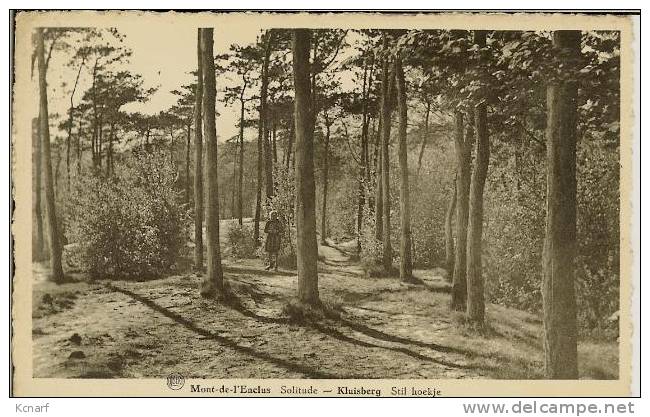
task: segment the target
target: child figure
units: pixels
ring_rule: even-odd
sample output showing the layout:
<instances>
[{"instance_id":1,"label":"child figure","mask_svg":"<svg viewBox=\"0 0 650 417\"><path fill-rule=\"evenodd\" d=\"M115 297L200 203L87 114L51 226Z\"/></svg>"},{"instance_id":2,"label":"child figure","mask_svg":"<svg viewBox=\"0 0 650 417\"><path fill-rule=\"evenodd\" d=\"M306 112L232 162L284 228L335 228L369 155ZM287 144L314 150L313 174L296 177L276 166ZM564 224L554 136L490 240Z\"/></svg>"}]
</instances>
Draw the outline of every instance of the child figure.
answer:
<instances>
[{"instance_id":1,"label":"child figure","mask_svg":"<svg viewBox=\"0 0 650 417\"><path fill-rule=\"evenodd\" d=\"M273 267L276 272L278 268L277 263L278 253L280 248L281 232L281 226L276 212L272 210L269 214L270 218L266 223L264 231L267 235L265 243L265 249L268 254L268 266L264 269L269 270Z\"/></svg>"}]
</instances>

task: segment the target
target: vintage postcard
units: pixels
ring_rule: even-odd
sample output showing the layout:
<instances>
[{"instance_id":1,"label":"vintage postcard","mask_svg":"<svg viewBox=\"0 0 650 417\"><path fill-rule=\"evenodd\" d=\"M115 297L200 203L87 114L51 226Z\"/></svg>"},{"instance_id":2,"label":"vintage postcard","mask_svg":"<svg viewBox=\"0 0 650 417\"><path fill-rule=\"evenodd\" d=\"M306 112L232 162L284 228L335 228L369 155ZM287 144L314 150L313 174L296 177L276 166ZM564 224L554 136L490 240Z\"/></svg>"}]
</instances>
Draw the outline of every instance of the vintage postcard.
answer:
<instances>
[{"instance_id":1,"label":"vintage postcard","mask_svg":"<svg viewBox=\"0 0 650 417\"><path fill-rule=\"evenodd\" d=\"M638 391L634 354L639 338L634 293L639 277L633 268L639 245L631 226L635 208L633 157L639 115L635 113L635 39L633 15L514 12L309 13L296 12L15 11L11 134L15 273L12 286L12 393L16 396L311 397L628 396Z\"/></svg>"}]
</instances>

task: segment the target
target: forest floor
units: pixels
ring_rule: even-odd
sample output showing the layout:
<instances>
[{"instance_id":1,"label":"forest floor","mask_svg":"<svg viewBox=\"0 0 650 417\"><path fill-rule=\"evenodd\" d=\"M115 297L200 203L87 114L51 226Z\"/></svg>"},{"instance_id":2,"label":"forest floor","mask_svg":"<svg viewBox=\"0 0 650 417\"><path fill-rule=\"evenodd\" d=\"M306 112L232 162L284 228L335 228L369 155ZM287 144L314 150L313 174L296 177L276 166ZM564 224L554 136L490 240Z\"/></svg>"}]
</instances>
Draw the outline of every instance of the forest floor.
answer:
<instances>
[{"instance_id":1,"label":"forest floor","mask_svg":"<svg viewBox=\"0 0 650 417\"><path fill-rule=\"evenodd\" d=\"M58 285L45 281L45 265L34 263L33 312L33 364L35 377L91 378L124 378L165 377L174 371L191 378L386 378L401 379L474 378L529 379L542 378L543 350L541 342L542 323L539 317L528 313L491 304L487 305L487 326L479 331L464 323L463 315L449 311L449 288L442 269L414 270L414 275L423 281L423 285L401 283L398 278L370 278L348 254L354 246L353 241L337 245L331 242L328 246L319 246L319 281L320 295L330 314L300 317L292 307L297 287L296 271L265 272L263 260L224 260L225 279L229 284L234 299L227 303L201 298L197 292L202 277L189 273L141 282L118 280L91 280L81 276L79 281ZM582 341L579 345L580 378L618 379L618 348L616 343Z\"/></svg>"}]
</instances>

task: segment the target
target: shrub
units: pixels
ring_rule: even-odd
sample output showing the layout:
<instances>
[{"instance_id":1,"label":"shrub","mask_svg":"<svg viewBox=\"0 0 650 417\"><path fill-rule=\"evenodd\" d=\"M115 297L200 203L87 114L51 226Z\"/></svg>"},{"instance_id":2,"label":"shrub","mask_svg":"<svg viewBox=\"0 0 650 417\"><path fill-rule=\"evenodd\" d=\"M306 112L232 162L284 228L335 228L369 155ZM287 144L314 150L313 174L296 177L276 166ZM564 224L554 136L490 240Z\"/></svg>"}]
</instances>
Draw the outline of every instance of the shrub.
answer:
<instances>
[{"instance_id":1,"label":"shrub","mask_svg":"<svg viewBox=\"0 0 650 417\"><path fill-rule=\"evenodd\" d=\"M70 255L77 258L81 268L99 276L119 276L143 278L162 275L174 268L184 241L184 223L187 217L186 208L180 203L174 187L176 173L165 158L148 154L128 158L124 164L116 167L114 177L86 176L76 181L67 204L66 231L76 253Z\"/></svg>"},{"instance_id":2,"label":"shrub","mask_svg":"<svg viewBox=\"0 0 650 417\"><path fill-rule=\"evenodd\" d=\"M253 234L250 226L244 225L234 224L227 230L226 238L231 251L231 255L235 258L240 259L248 259L256 257L256 249L253 240Z\"/></svg>"}]
</instances>

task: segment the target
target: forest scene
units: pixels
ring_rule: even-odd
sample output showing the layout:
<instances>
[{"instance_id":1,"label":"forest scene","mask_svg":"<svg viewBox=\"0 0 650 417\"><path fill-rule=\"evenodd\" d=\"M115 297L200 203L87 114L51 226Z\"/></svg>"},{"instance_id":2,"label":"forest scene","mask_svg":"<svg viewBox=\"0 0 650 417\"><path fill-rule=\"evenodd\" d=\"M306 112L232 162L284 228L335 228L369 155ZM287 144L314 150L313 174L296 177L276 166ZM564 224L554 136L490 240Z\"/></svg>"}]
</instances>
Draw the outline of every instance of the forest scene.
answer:
<instances>
[{"instance_id":1,"label":"forest scene","mask_svg":"<svg viewBox=\"0 0 650 417\"><path fill-rule=\"evenodd\" d=\"M619 379L619 265L620 33L616 31L504 31L500 30L243 28L238 34L222 33L218 27L184 28L169 34L150 26L146 34L119 27L48 27L35 30L31 54L34 113L32 117L32 318L34 378L163 378L175 371L189 378L459 379Z\"/></svg>"}]
</instances>

